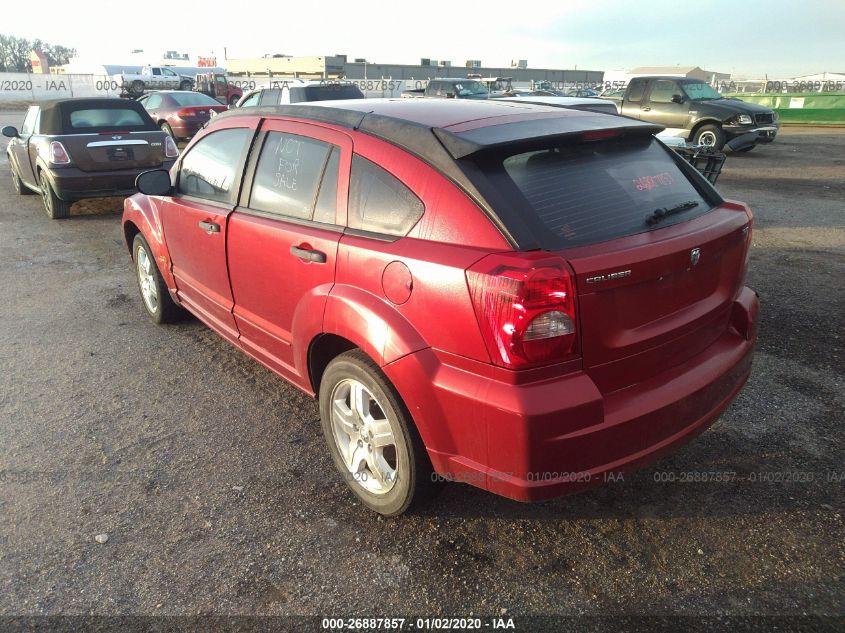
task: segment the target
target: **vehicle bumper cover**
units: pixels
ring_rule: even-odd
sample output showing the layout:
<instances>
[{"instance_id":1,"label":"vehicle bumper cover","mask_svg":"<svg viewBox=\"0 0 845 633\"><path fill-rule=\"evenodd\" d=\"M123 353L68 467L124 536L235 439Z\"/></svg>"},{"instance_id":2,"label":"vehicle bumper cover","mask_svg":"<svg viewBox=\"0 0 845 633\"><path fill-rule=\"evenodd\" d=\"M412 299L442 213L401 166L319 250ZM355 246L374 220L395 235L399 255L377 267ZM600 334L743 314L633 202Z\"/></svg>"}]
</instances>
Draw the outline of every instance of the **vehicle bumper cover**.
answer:
<instances>
[{"instance_id":1,"label":"vehicle bumper cover","mask_svg":"<svg viewBox=\"0 0 845 633\"><path fill-rule=\"evenodd\" d=\"M54 191L59 198L66 201L74 201L90 198L118 196L128 196L138 192L135 186L135 180L140 173L154 169L170 169L175 161L169 160L156 167L149 167L103 171L84 171L74 167L47 170L47 174Z\"/></svg>"},{"instance_id":2,"label":"vehicle bumper cover","mask_svg":"<svg viewBox=\"0 0 845 633\"><path fill-rule=\"evenodd\" d=\"M496 370L484 371L490 367L429 349L410 354L382 368L403 397L425 443L435 471L447 479L462 481L518 501L536 501L569 494L603 483L618 474L644 466L698 435L712 424L743 387L750 374L757 328L758 300L755 292L744 287L732 305L731 326L710 346L687 361L641 383L604 395L586 373L580 370L560 377L523 384L500 380Z\"/></svg>"}]
</instances>

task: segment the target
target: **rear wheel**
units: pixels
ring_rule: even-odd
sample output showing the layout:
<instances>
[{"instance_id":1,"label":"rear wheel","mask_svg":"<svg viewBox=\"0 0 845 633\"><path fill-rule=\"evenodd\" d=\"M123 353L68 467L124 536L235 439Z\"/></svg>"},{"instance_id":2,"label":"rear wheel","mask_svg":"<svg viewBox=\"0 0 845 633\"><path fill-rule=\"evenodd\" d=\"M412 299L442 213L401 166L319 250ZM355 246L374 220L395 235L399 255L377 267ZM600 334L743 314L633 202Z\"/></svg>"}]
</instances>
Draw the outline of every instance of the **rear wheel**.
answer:
<instances>
[{"instance_id":1,"label":"rear wheel","mask_svg":"<svg viewBox=\"0 0 845 633\"><path fill-rule=\"evenodd\" d=\"M45 172L41 171L39 174L39 181L43 203L49 219L60 219L67 218L70 213L71 203L58 198L52 188Z\"/></svg>"},{"instance_id":2,"label":"rear wheel","mask_svg":"<svg viewBox=\"0 0 845 633\"><path fill-rule=\"evenodd\" d=\"M726 136L722 129L716 125L704 125L697 131L693 140L695 144L713 148L718 151L722 149L726 141Z\"/></svg>"},{"instance_id":3,"label":"rear wheel","mask_svg":"<svg viewBox=\"0 0 845 633\"><path fill-rule=\"evenodd\" d=\"M136 278L144 307L149 315L155 323L160 324L178 321L184 314L183 309L173 301L153 257L151 249L143 236L139 233L135 237L133 243L133 261L135 265Z\"/></svg>"},{"instance_id":4,"label":"rear wheel","mask_svg":"<svg viewBox=\"0 0 845 633\"><path fill-rule=\"evenodd\" d=\"M32 195L34 192L25 185L17 174L13 167L10 166L13 187L16 192L20 195Z\"/></svg>"},{"instance_id":5,"label":"rear wheel","mask_svg":"<svg viewBox=\"0 0 845 633\"><path fill-rule=\"evenodd\" d=\"M335 465L354 494L369 508L385 516L395 516L403 513L415 502L431 495L437 487L432 480L432 469L427 454L408 411L394 388L375 363L360 350L354 350L340 355L329 364L321 380L319 397L322 428Z\"/></svg>"},{"instance_id":6,"label":"rear wheel","mask_svg":"<svg viewBox=\"0 0 845 633\"><path fill-rule=\"evenodd\" d=\"M192 89L192 85L190 81L185 80L181 82L180 86L180 90L184 91L188 91Z\"/></svg>"},{"instance_id":7,"label":"rear wheel","mask_svg":"<svg viewBox=\"0 0 845 633\"><path fill-rule=\"evenodd\" d=\"M172 129L170 125L166 122L162 122L160 125L160 129L167 134L175 139L175 137Z\"/></svg>"},{"instance_id":8,"label":"rear wheel","mask_svg":"<svg viewBox=\"0 0 845 633\"><path fill-rule=\"evenodd\" d=\"M145 90L145 85L143 81L139 80L134 80L131 85L131 93L135 96L142 96Z\"/></svg>"},{"instance_id":9,"label":"rear wheel","mask_svg":"<svg viewBox=\"0 0 845 633\"><path fill-rule=\"evenodd\" d=\"M236 106L237 102L239 98L237 95L233 95L229 100L228 105L232 106L232 107Z\"/></svg>"}]
</instances>

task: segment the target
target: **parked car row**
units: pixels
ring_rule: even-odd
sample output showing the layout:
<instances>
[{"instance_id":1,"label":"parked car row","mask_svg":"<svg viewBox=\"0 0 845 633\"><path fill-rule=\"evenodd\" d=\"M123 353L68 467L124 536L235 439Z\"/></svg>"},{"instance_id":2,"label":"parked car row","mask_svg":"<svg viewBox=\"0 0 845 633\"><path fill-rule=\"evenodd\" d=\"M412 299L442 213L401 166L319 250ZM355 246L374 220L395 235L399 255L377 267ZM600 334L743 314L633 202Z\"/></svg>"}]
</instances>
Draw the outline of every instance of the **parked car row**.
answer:
<instances>
[{"instance_id":1,"label":"parked car row","mask_svg":"<svg viewBox=\"0 0 845 633\"><path fill-rule=\"evenodd\" d=\"M594 111L511 100L352 99L283 105L264 103L223 112L201 127L181 155L139 102L112 100L70 100L33 108L27 115L28 136L9 128L13 180L31 161L22 186L60 194L68 189L34 180L36 170L59 184L71 172L99 191L95 171L126 163L125 177L136 173L139 192L125 200L122 224L144 310L155 323L175 322L188 311L249 356L319 401L322 432L339 475L365 507L390 517L433 495L442 479L461 481L521 501L546 499L597 485L610 474L638 468L703 432L738 393L749 376L757 331L758 298L745 284L753 218L747 206L724 200L699 173L654 138L660 125Z\"/></svg>"}]
</instances>

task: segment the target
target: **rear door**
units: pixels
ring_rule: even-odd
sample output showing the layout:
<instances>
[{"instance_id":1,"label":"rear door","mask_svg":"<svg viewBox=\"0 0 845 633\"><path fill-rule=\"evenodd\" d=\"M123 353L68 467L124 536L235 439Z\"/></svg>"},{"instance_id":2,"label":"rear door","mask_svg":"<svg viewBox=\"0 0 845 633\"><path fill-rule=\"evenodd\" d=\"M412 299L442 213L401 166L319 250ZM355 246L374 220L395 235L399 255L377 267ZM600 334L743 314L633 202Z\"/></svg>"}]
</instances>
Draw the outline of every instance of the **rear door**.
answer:
<instances>
[{"instance_id":1,"label":"rear door","mask_svg":"<svg viewBox=\"0 0 845 633\"><path fill-rule=\"evenodd\" d=\"M624 94L621 109L621 114L638 119L643 119L643 108L649 107L644 102L646 92L648 85L648 80L644 78L633 78L629 84Z\"/></svg>"},{"instance_id":2,"label":"rear door","mask_svg":"<svg viewBox=\"0 0 845 633\"><path fill-rule=\"evenodd\" d=\"M226 262L227 221L234 207L242 180L243 167L250 144L255 132L256 121L236 120L203 136L192 145L179 161L175 196L162 198L160 215L179 298L198 316L209 325L231 340L237 341L237 328L232 313L233 303Z\"/></svg>"},{"instance_id":3,"label":"rear door","mask_svg":"<svg viewBox=\"0 0 845 633\"><path fill-rule=\"evenodd\" d=\"M280 121L265 121L251 158L240 206L236 208L229 222L228 245L229 272L235 304L234 313L242 346L269 366L295 381L307 375L307 367L297 367L295 360L301 356L296 345L308 343L297 336L297 330L321 322L325 298L334 281L336 255L344 221L352 141L345 134L313 125Z\"/></svg>"}]
</instances>

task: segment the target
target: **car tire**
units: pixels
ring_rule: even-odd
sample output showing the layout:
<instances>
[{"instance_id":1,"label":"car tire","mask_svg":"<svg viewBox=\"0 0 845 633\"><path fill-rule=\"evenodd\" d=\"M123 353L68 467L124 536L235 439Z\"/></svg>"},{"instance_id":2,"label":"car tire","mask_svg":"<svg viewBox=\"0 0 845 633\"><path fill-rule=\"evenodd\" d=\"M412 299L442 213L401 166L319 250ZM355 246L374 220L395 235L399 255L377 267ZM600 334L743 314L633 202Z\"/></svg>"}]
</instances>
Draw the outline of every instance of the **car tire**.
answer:
<instances>
[{"instance_id":1,"label":"car tire","mask_svg":"<svg viewBox=\"0 0 845 633\"><path fill-rule=\"evenodd\" d=\"M319 399L322 429L335 465L352 491L366 507L384 516L397 516L433 495L439 487L424 446L408 411L395 389L377 365L359 349L338 355L327 367L320 382Z\"/></svg>"},{"instance_id":2,"label":"car tire","mask_svg":"<svg viewBox=\"0 0 845 633\"><path fill-rule=\"evenodd\" d=\"M132 255L136 279L144 308L152 320L158 324L172 323L181 320L184 316L184 311L172 298L166 284L161 275L149 245L142 235L138 233L133 240Z\"/></svg>"},{"instance_id":3,"label":"car tire","mask_svg":"<svg viewBox=\"0 0 845 633\"><path fill-rule=\"evenodd\" d=\"M58 198L50 184L46 172L42 170L39 173L39 182L41 190L42 200L49 219L63 219L68 217L70 213L71 203Z\"/></svg>"},{"instance_id":4,"label":"car tire","mask_svg":"<svg viewBox=\"0 0 845 633\"><path fill-rule=\"evenodd\" d=\"M161 131L162 131L170 136L176 140L176 138L170 125L166 122L162 122L159 127L160 127Z\"/></svg>"},{"instance_id":5,"label":"car tire","mask_svg":"<svg viewBox=\"0 0 845 633\"><path fill-rule=\"evenodd\" d=\"M140 96L144 94L145 90L145 83L140 80L136 80L131 83L130 89L132 95L136 96Z\"/></svg>"},{"instance_id":6,"label":"car tire","mask_svg":"<svg viewBox=\"0 0 845 633\"><path fill-rule=\"evenodd\" d=\"M238 95L233 95L229 100L228 105L234 108L236 105L240 97L236 96Z\"/></svg>"},{"instance_id":7,"label":"car tire","mask_svg":"<svg viewBox=\"0 0 845 633\"><path fill-rule=\"evenodd\" d=\"M31 189L24 184L16 172L14 168L10 166L13 187L18 195L33 195L34 193Z\"/></svg>"},{"instance_id":8,"label":"car tire","mask_svg":"<svg viewBox=\"0 0 845 633\"><path fill-rule=\"evenodd\" d=\"M719 152L725 145L727 138L723 130L718 125L705 125L697 130L693 140L694 144L710 147Z\"/></svg>"},{"instance_id":9,"label":"car tire","mask_svg":"<svg viewBox=\"0 0 845 633\"><path fill-rule=\"evenodd\" d=\"M189 91L192 89L192 85L190 81L185 80L180 83L180 85L179 89L183 91Z\"/></svg>"}]
</instances>

